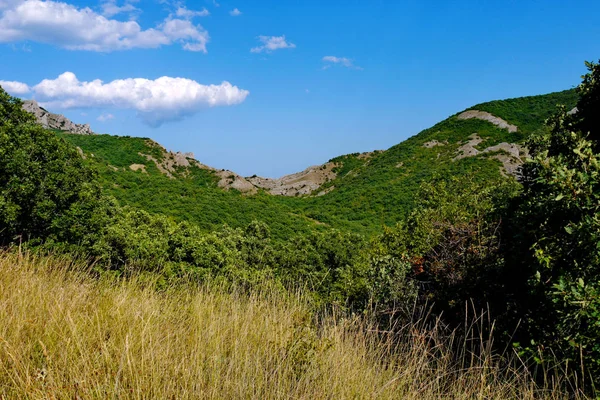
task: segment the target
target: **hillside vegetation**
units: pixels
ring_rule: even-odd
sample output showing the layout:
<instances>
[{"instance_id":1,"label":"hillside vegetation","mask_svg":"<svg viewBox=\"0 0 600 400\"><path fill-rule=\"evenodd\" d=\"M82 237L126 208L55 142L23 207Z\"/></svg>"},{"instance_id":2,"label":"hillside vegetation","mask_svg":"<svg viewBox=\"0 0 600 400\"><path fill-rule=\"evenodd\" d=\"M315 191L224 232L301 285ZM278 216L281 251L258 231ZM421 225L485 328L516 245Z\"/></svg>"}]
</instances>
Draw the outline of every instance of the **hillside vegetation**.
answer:
<instances>
[{"instance_id":1,"label":"hillside vegetation","mask_svg":"<svg viewBox=\"0 0 600 400\"><path fill-rule=\"evenodd\" d=\"M352 169L332 182L326 184L324 188L331 186L336 188L325 196L309 199L299 205L304 212L316 219L340 228L355 229L365 233L380 232L383 226L392 226L406 217L415 204L420 185L436 177L447 177L471 174L492 185L504 178L499 172L500 162L485 155L453 161L461 144L468 141L471 134L476 133L485 139L484 147L492 146L501 142L522 143L534 132L546 129L543 122L554 113L559 103L570 109L576 105L577 95L573 89L558 93L484 103L471 108L489 112L519 127L518 133L512 134L488 122L474 119L458 120L457 114L382 152L375 153L371 159L356 161L356 155L341 158L344 165L352 162ZM425 147L425 143L434 141L443 144L432 147Z\"/></svg>"},{"instance_id":2,"label":"hillside vegetation","mask_svg":"<svg viewBox=\"0 0 600 400\"><path fill-rule=\"evenodd\" d=\"M171 173L174 179L159 170L155 162L140 154L149 155L160 163L169 157L169 153L149 139L103 135L60 135L66 140L79 147L88 155L89 162L99 170L102 186L123 204L139 207L150 212L170 215L178 220L192 222L209 231L225 223L234 227L244 227L253 220L260 220L268 224L276 238L289 238L297 233L334 228L361 234L379 233L384 226L392 226L406 217L415 204L415 199L421 184L435 177L450 177L470 173L491 184L504 178L499 169L502 164L488 153L454 161L459 147L475 132L483 139L482 149L502 142L522 144L534 132L545 129L544 122L556 109L559 103L570 109L575 106L577 95L573 89L559 93L483 103L470 108L489 112L518 127L518 131L514 133L478 119L459 120L455 115L385 151L372 153L366 156L355 154L335 158L337 178L325 183L310 196L299 198L269 195L263 189L254 195L243 195L235 190L226 191L218 186L219 177L212 171L193 164L188 167L177 167ZM440 145L425 147L434 140ZM133 171L131 165L145 167ZM321 196L313 196L319 192L329 192Z\"/></svg>"},{"instance_id":3,"label":"hillside vegetation","mask_svg":"<svg viewBox=\"0 0 600 400\"><path fill-rule=\"evenodd\" d=\"M105 191L118 199L121 204L138 207L152 213L172 216L178 220L191 222L208 231L227 224L233 227L244 227L254 220L260 220L268 224L277 237L282 238L293 236L295 232L305 233L320 228L318 224L297 212L293 199L272 196L262 192L255 195L243 195L235 190L226 190L218 186L219 179L213 171L199 167L195 162L186 167L174 165L169 171L169 176L157 167L168 160L170 154L150 139L104 135L94 135L90 136L65 134L59 136L85 151L90 164L99 171L100 181ZM141 154L152 156L150 160ZM132 165L140 169L133 170Z\"/></svg>"}]
</instances>

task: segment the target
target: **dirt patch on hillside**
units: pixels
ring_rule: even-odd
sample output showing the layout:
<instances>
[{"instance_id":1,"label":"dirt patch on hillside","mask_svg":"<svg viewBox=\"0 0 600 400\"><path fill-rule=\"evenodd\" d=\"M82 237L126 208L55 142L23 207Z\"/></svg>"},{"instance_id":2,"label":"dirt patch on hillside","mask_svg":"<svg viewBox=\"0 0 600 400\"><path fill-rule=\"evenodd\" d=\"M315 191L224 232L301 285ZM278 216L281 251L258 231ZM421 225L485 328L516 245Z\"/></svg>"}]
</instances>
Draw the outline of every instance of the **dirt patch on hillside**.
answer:
<instances>
[{"instance_id":1,"label":"dirt patch on hillside","mask_svg":"<svg viewBox=\"0 0 600 400\"><path fill-rule=\"evenodd\" d=\"M142 164L132 164L128 167L133 171L142 171L143 173L147 173L146 168L146 166Z\"/></svg>"},{"instance_id":2,"label":"dirt patch on hillside","mask_svg":"<svg viewBox=\"0 0 600 400\"><path fill-rule=\"evenodd\" d=\"M327 188L319 192L318 192L316 196L321 196L325 195L329 193L335 189L335 186L331 186Z\"/></svg>"},{"instance_id":3,"label":"dirt patch on hillside","mask_svg":"<svg viewBox=\"0 0 600 400\"><path fill-rule=\"evenodd\" d=\"M482 120L487 121L497 126L502 129L507 129L510 133L517 132L518 127L510 124L501 118L495 116L490 113L482 111L474 110L470 110L462 113L457 116L457 118L462 120L475 118Z\"/></svg>"}]
</instances>

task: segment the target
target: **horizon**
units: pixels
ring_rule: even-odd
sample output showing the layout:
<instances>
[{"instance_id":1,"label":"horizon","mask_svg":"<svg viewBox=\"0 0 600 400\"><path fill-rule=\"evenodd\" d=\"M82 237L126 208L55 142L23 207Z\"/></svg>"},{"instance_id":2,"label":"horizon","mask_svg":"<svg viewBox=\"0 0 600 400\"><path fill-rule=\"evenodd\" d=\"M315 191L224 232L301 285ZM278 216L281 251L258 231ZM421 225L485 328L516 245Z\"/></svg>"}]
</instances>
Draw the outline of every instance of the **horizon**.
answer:
<instances>
[{"instance_id":1,"label":"horizon","mask_svg":"<svg viewBox=\"0 0 600 400\"><path fill-rule=\"evenodd\" d=\"M323 4L312 0L299 3L216 1L191 2L142 0L108 1L76 1L0 0L0 49L4 61L0 66L0 84L13 96L36 100L52 112L62 114L76 123L89 123L95 132L115 135L149 137L172 151L193 152L198 161L219 169L229 169L243 176L255 175L275 178L321 164L338 155L386 149L459 111L487 101L550 93L574 88L585 71L584 60L595 61L600 57L600 26L596 23L600 5L589 0L566 5L559 1L480 5L465 0L450 6L441 2L391 4L385 1L345 3L334 1Z\"/></svg>"}]
</instances>

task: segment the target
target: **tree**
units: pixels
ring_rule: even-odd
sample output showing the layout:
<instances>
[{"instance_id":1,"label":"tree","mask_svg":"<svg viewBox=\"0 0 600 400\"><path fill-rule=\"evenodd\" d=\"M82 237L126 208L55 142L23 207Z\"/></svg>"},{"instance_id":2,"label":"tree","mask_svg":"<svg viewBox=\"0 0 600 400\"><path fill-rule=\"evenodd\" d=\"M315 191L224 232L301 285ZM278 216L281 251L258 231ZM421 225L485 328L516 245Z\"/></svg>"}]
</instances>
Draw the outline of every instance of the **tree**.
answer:
<instances>
[{"instance_id":1,"label":"tree","mask_svg":"<svg viewBox=\"0 0 600 400\"><path fill-rule=\"evenodd\" d=\"M551 351L563 360L578 366L583 365L590 377L600 378L600 157L597 139L600 110L600 64L586 63L589 70L578 89L580 96L577 113L573 114L562 108L548 121L549 129L533 136L528 143L532 159L523 166L523 191L515 203L505 237L510 240L506 248L506 283L509 294L508 300L515 310L514 319L520 319L522 327L520 337L522 346L534 352L538 358Z\"/></svg>"},{"instance_id":2,"label":"tree","mask_svg":"<svg viewBox=\"0 0 600 400\"><path fill-rule=\"evenodd\" d=\"M577 90L580 97L577 106L578 111L571 117L574 121L575 129L585 134L588 134L588 139L592 140L598 151L600 140L600 69L597 64L586 62L586 66L590 72L582 77L583 81Z\"/></svg>"},{"instance_id":3,"label":"tree","mask_svg":"<svg viewBox=\"0 0 600 400\"><path fill-rule=\"evenodd\" d=\"M35 124L33 116L22 109L22 104L20 100L10 96L0 88L0 244L37 239L43 240L52 239L73 243L83 240L82 236L94 231L88 224L95 222L101 223L93 216L99 211L98 207L102 192L95 180L95 173L84 164L84 160L74 147L50 132Z\"/></svg>"},{"instance_id":4,"label":"tree","mask_svg":"<svg viewBox=\"0 0 600 400\"><path fill-rule=\"evenodd\" d=\"M499 249L501 241L500 229L502 211L509 199L517 193L518 185L513 179L500 179L492 181L478 181L473 174L460 177L440 178L421 184L416 206L407 219L392 229L388 229L379 239L383 249L396 259L408 262L410 266L410 278L419 284L419 298L428 303L438 315L443 315L444 321L456 327L464 323L465 302L473 303L480 311L490 307L495 315L503 311L495 300L501 288L496 284L498 276L502 273L502 259Z\"/></svg>"},{"instance_id":5,"label":"tree","mask_svg":"<svg viewBox=\"0 0 600 400\"><path fill-rule=\"evenodd\" d=\"M9 124L14 125L25 123L32 123L35 121L35 117L31 114L25 111L22 107L22 102L20 99L10 96L0 85L0 126L5 126Z\"/></svg>"}]
</instances>

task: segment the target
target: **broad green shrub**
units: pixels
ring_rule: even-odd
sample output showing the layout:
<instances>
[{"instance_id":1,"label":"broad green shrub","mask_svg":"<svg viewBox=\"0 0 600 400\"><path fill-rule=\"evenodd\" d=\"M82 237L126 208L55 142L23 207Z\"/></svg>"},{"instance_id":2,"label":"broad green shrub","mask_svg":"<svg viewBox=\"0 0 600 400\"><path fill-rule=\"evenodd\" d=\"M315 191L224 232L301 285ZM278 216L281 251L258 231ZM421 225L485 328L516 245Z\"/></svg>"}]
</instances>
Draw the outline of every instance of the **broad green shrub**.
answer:
<instances>
[{"instance_id":1,"label":"broad green shrub","mask_svg":"<svg viewBox=\"0 0 600 400\"><path fill-rule=\"evenodd\" d=\"M533 353L539 361L549 354L555 354L562 360L571 364L571 368L583 373L589 385L589 376L597 385L600 374L600 229L600 155L592 134L600 129L597 125L600 64L587 63L589 70L578 90L581 96L577 114L571 116L564 107L549 121L550 131L533 136L528 144L533 158L523 166L523 190L514 207L507 236L510 240L507 246L507 287L516 312L514 318L520 320L521 328L518 339L522 348Z\"/></svg>"},{"instance_id":2,"label":"broad green shrub","mask_svg":"<svg viewBox=\"0 0 600 400\"><path fill-rule=\"evenodd\" d=\"M23 102L19 99L11 96L0 86L0 126L4 127L8 125L16 125L35 122L35 117L31 114L25 111L22 107Z\"/></svg>"},{"instance_id":3,"label":"broad green shrub","mask_svg":"<svg viewBox=\"0 0 600 400\"><path fill-rule=\"evenodd\" d=\"M20 101L8 95L0 87L0 244L32 240L55 240L73 243L83 240L83 235L98 228L94 224L102 222L95 217L101 196L100 188L96 183L94 172L83 164L83 160L75 148L52 133L35 124L32 116L22 110Z\"/></svg>"},{"instance_id":4,"label":"broad green shrub","mask_svg":"<svg viewBox=\"0 0 600 400\"><path fill-rule=\"evenodd\" d=\"M600 68L597 64L586 62L589 73L583 76L582 84L578 86L577 91L579 98L577 105L578 112L570 117L574 120L573 124L575 129L583 133L584 135L588 135L588 139L592 141L596 150L600 149L598 145L600 141Z\"/></svg>"},{"instance_id":5,"label":"broad green shrub","mask_svg":"<svg viewBox=\"0 0 600 400\"><path fill-rule=\"evenodd\" d=\"M498 180L495 185L479 182L469 175L447 179L436 179L421 186L416 207L406 220L385 232L377 241L378 253L397 265L396 269L388 268L397 274L401 284L395 291L398 296L407 295L408 282L412 282L413 291L417 288L420 302L434 307L434 311L443 315L446 323L463 323L465 302L474 301L479 309L486 308L498 289L495 284L496 278L501 272L502 260L499 250L501 240L499 227L501 211L509 198L516 194L518 187L512 179ZM402 271L399 275L398 268Z\"/></svg>"}]
</instances>

